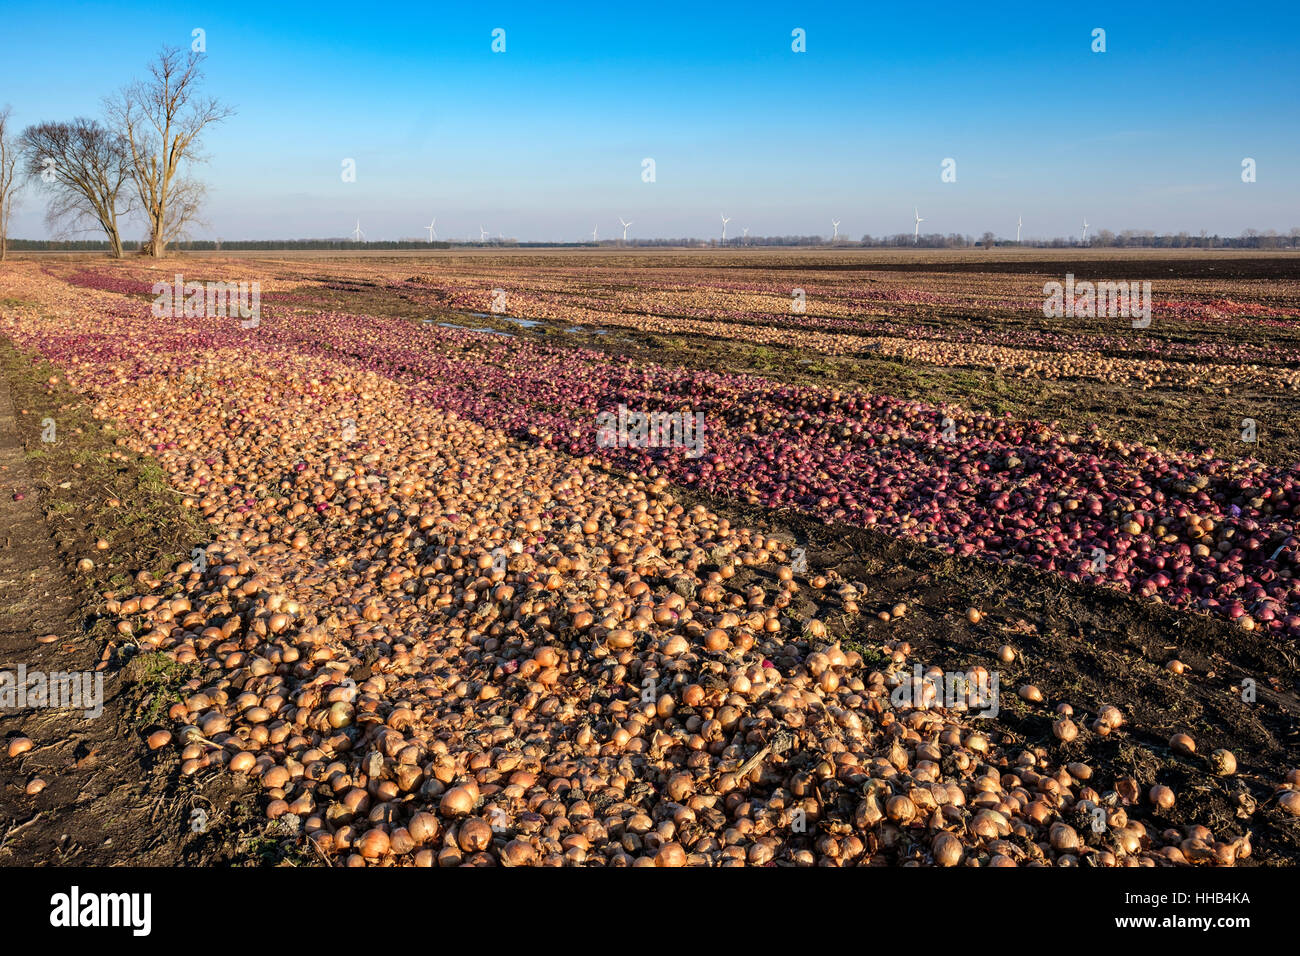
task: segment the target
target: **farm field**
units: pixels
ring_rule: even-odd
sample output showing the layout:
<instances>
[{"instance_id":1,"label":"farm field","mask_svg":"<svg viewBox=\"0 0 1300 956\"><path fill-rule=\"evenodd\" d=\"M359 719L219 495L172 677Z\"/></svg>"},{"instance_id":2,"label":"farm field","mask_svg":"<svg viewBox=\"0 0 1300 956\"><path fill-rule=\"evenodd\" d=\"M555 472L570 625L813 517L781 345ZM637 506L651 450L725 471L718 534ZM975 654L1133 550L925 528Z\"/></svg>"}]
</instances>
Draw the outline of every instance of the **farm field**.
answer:
<instances>
[{"instance_id":1,"label":"farm field","mask_svg":"<svg viewBox=\"0 0 1300 956\"><path fill-rule=\"evenodd\" d=\"M61 860L328 865L629 865L1250 866L1300 863L1300 258L1285 253L1006 249L986 253L609 249L107 260L81 255L22 255L0 269L0 324L15 451L4 463L7 534L53 540L46 606L9 600L0 627L9 664L81 660L101 669L112 720L68 727L58 715L4 716L0 779L15 799L0 861ZM1150 320L1044 313L1045 283L1150 281ZM157 288L183 283L258 282L261 316L155 315ZM619 412L698 424L691 440L641 448L608 433ZM125 790L101 771L132 767ZM85 822L67 842L69 807Z\"/></svg>"}]
</instances>

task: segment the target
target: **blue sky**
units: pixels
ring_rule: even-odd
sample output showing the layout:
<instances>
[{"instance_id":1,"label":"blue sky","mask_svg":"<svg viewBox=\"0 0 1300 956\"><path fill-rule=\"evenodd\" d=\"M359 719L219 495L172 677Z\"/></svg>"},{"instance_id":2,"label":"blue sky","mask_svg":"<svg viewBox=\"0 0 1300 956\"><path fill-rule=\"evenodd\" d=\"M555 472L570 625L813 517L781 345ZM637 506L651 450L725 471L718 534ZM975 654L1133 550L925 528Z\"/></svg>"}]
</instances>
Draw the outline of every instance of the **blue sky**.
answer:
<instances>
[{"instance_id":1,"label":"blue sky","mask_svg":"<svg viewBox=\"0 0 1300 956\"><path fill-rule=\"evenodd\" d=\"M584 5L400 3L42 3L8 0L0 17L0 102L13 105L17 125L100 113L101 98L135 77L164 43L189 46L193 28L206 30L206 89L239 111L205 138L208 201L197 237L254 238L345 235L359 218L369 239L415 238L434 215L440 237L478 237L479 227L527 241L618 235L618 216L633 220L630 237L717 236L721 211L733 218L728 234L829 234L835 216L842 236L911 232L914 205L931 231L1013 236L1019 214L1027 237L1079 234L1084 216L1094 228L1237 233L1300 226L1300 5L1293 3L1003 4L608 3ZM11 234L47 236L39 190L27 189ZM1242 158L1257 160L1257 183L1241 183ZM956 159L957 182L941 183L941 162ZM806 30L807 53L791 51L792 29ZM1090 50L1096 27L1106 29L1106 53ZM494 28L506 30L506 52L491 52ZM641 181L644 158L655 159L656 182ZM341 181L345 158L356 161L356 182Z\"/></svg>"}]
</instances>

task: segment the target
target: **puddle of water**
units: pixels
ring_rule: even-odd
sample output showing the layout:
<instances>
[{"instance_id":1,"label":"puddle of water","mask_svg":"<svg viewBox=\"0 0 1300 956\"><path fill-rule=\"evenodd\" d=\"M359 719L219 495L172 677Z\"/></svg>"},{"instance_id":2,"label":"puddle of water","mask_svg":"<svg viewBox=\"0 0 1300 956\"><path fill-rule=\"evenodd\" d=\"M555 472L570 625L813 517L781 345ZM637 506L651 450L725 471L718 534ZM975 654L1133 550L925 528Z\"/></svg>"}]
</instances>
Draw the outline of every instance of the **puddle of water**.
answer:
<instances>
[{"instance_id":1,"label":"puddle of water","mask_svg":"<svg viewBox=\"0 0 1300 956\"><path fill-rule=\"evenodd\" d=\"M586 333L598 335L604 335L608 334L606 329L590 329L579 326L574 326L566 329L565 331L571 333Z\"/></svg>"},{"instance_id":2,"label":"puddle of water","mask_svg":"<svg viewBox=\"0 0 1300 956\"><path fill-rule=\"evenodd\" d=\"M543 324L540 320L530 320L511 316L499 313L470 312L469 316L485 319L494 319L508 321L515 323L525 328L529 328Z\"/></svg>"},{"instance_id":3,"label":"puddle of water","mask_svg":"<svg viewBox=\"0 0 1300 956\"><path fill-rule=\"evenodd\" d=\"M481 328L458 324L445 322L437 322L436 324L440 327L485 333L507 337L515 337L515 334L510 332L488 328ZM434 323L434 320L423 320L422 324L429 325Z\"/></svg>"}]
</instances>

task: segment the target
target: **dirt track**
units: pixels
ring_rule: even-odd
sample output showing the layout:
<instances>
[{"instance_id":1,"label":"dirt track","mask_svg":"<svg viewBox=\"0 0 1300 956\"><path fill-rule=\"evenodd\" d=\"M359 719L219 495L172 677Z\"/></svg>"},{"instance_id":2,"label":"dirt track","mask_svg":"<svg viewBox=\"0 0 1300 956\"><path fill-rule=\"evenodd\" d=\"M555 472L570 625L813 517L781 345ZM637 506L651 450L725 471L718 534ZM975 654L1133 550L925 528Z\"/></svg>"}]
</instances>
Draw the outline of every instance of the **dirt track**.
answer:
<instances>
[{"instance_id":1,"label":"dirt track","mask_svg":"<svg viewBox=\"0 0 1300 956\"><path fill-rule=\"evenodd\" d=\"M0 751L0 865L165 865L178 862L189 798L180 796L174 774L156 766L142 743L135 717L141 692L120 656L107 657L103 629L95 627L97 598L91 577L80 574L73 565L82 549L60 549L53 536L49 517L95 535L94 507L77 513L58 504L67 496L80 494L85 505L108 495L75 462L90 446L90 438L66 404L51 400L34 368L4 343L0 348L0 546L0 669L15 674L21 665L30 673L94 673L103 679L103 713L91 716L85 709L34 707L0 712L0 742L24 735L33 741L33 749L14 759ZM55 419L54 443L42 442L43 420ZM120 558L123 541L99 563L106 566ZM46 783L40 793L26 794L27 783L38 778Z\"/></svg>"}]
</instances>

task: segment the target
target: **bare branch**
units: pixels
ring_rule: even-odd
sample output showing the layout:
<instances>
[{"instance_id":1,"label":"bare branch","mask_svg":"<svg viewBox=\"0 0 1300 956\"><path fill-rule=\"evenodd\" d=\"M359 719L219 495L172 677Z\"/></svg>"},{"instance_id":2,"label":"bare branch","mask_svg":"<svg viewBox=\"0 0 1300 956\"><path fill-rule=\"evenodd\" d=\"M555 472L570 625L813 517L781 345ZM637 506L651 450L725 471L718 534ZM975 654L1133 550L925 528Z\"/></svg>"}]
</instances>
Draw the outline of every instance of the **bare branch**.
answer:
<instances>
[{"instance_id":1,"label":"bare branch","mask_svg":"<svg viewBox=\"0 0 1300 956\"><path fill-rule=\"evenodd\" d=\"M132 172L125 139L91 119L78 118L69 123L45 123L26 128L20 139L27 176L44 184L53 193L46 217L51 227L87 225L97 226L106 233L113 257L121 257L122 249L118 219L132 208L129 192L125 210L119 211L119 197Z\"/></svg>"},{"instance_id":2,"label":"bare branch","mask_svg":"<svg viewBox=\"0 0 1300 956\"><path fill-rule=\"evenodd\" d=\"M109 114L123 136L130 159L130 172L148 227L148 239L141 252L156 257L164 256L167 244L176 236L183 235L187 223L195 219L202 190L176 179L184 163L200 162L199 140L206 127L232 116L233 110L220 104L216 99L199 95L202 54L166 47L149 67L150 79L132 83L105 104Z\"/></svg>"},{"instance_id":3,"label":"bare branch","mask_svg":"<svg viewBox=\"0 0 1300 956\"><path fill-rule=\"evenodd\" d=\"M19 150L11 126L12 108L7 105L0 109L0 261L5 260L7 253L7 236L16 192L22 183L16 178L16 172Z\"/></svg>"}]
</instances>

